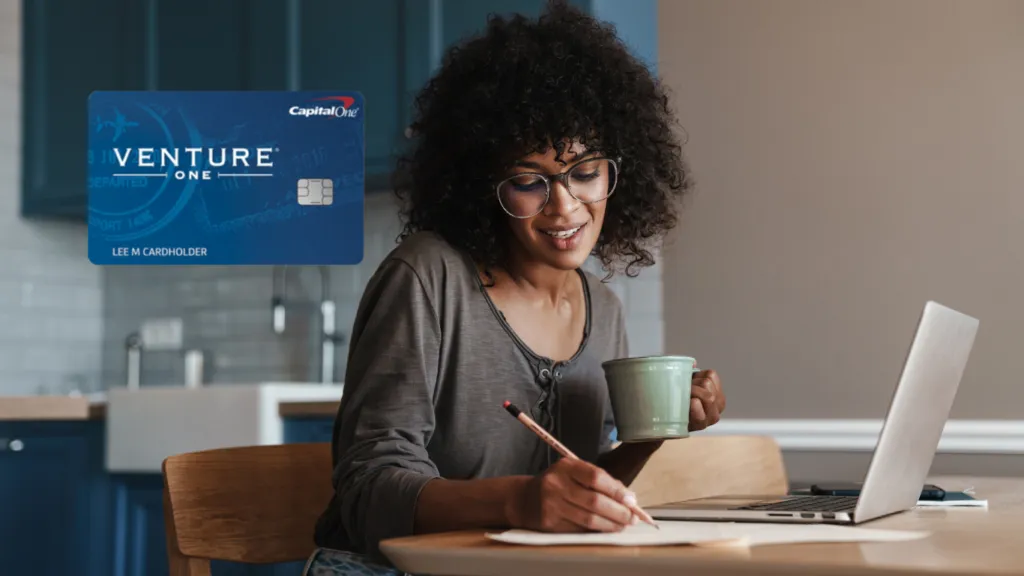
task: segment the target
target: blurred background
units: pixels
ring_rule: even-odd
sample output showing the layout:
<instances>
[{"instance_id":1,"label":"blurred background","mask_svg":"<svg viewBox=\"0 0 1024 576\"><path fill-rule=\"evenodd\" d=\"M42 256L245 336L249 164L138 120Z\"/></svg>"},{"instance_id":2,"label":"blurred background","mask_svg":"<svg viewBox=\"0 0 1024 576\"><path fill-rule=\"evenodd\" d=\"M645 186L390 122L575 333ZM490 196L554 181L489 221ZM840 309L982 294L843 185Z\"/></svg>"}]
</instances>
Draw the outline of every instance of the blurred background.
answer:
<instances>
[{"instance_id":1,"label":"blurred background","mask_svg":"<svg viewBox=\"0 0 1024 576\"><path fill-rule=\"evenodd\" d=\"M695 355L705 366L720 367L728 387L728 420L740 419L732 429L771 432L788 449L787 466L794 477L862 477L925 301L931 298L981 319L980 329L932 472L1016 475L1024 471L1024 397L1018 365L1024 334L1024 161L1024 59L1024 3L1009 0L721 1L659 2L659 71L670 87L689 138L687 150L699 188L662 259L665 351Z\"/></svg>"},{"instance_id":2,"label":"blurred background","mask_svg":"<svg viewBox=\"0 0 1024 576\"><path fill-rule=\"evenodd\" d=\"M394 156L405 145L413 95L437 66L446 47L484 26L489 12L538 14L544 0L173 0L0 0L0 511L0 574L36 550L34 569L43 574L166 574L158 462L169 453L242 443L328 440L344 373L348 333L363 286L400 232L394 197L388 186ZM1024 138L1024 3L1008 0L770 0L577 0L573 3L616 25L621 37L667 84L685 132L697 190L655 267L612 284L625 306L632 355L684 353L721 372L730 403L725 419L711 433L756 432L777 437L795 480L862 476L924 302L931 298L981 319L981 329L933 470L937 473L1017 475L1024 471L1024 424L1018 348L1024 340ZM367 97L366 252L360 266L279 270L257 267L96 267L86 259L86 96L94 90L358 89ZM46 554L46 537L64 540L67 525L88 532L70 572L65 555ZM331 302L339 336L323 338L323 302ZM4 518L37 519L31 531L3 525ZM287 321L275 327L275 302Z\"/></svg>"}]
</instances>

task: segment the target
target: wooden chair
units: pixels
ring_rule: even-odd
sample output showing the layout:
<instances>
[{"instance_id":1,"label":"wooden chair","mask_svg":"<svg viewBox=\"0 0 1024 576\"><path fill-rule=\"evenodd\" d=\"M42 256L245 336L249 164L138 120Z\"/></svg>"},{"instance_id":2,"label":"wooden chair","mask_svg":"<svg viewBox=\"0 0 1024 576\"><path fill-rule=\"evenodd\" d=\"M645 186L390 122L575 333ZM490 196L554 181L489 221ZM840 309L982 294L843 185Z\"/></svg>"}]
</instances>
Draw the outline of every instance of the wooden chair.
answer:
<instances>
[{"instance_id":1,"label":"wooden chair","mask_svg":"<svg viewBox=\"0 0 1024 576\"><path fill-rule=\"evenodd\" d=\"M219 449L171 456L164 461L164 511L171 576L210 576L210 559L259 564L298 561L307 559L315 547L313 536L315 523L333 495L330 443L311 443Z\"/></svg>"},{"instance_id":2,"label":"wooden chair","mask_svg":"<svg viewBox=\"0 0 1024 576\"><path fill-rule=\"evenodd\" d=\"M638 502L645 506L718 495L785 495L788 491L788 480L780 448L772 438L753 436L694 436L690 438L666 441L647 463L630 487L637 495Z\"/></svg>"}]
</instances>

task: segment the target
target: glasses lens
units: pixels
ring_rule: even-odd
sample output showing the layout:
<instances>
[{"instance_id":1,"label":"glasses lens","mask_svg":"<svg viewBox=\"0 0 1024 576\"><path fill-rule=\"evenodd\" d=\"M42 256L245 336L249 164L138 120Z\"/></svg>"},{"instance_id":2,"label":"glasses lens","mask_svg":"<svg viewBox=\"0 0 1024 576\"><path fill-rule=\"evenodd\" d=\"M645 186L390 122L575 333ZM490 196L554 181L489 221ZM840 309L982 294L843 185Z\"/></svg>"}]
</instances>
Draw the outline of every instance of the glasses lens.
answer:
<instances>
[{"instance_id":1,"label":"glasses lens","mask_svg":"<svg viewBox=\"0 0 1024 576\"><path fill-rule=\"evenodd\" d=\"M535 215L542 210L547 198L548 189L546 181L540 176L533 174L521 174L510 178L502 182L498 187L499 200L504 210L512 216L524 218Z\"/></svg>"},{"instance_id":2,"label":"glasses lens","mask_svg":"<svg viewBox=\"0 0 1024 576\"><path fill-rule=\"evenodd\" d=\"M614 191L617 180L617 168L614 162L608 159L599 158L582 162L574 167L569 174L569 186L574 196L583 202L596 202L607 198Z\"/></svg>"}]
</instances>

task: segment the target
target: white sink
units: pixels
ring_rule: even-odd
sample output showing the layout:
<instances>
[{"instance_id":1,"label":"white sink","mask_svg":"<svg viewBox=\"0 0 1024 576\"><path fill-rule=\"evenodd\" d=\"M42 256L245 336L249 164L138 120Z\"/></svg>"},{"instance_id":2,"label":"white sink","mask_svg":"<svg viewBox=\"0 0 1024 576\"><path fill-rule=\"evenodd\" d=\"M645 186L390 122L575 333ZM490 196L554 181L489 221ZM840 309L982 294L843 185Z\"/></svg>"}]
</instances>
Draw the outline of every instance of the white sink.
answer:
<instances>
[{"instance_id":1,"label":"white sink","mask_svg":"<svg viewBox=\"0 0 1024 576\"><path fill-rule=\"evenodd\" d=\"M182 387L155 387L136 390L114 389L107 393L107 436L106 469L113 472L146 473L160 472L163 460L171 455L215 448L283 444L283 423L279 413L279 404L283 402L324 401L339 401L342 393L342 385L267 382L254 384L224 384L191 389Z\"/></svg>"}]
</instances>

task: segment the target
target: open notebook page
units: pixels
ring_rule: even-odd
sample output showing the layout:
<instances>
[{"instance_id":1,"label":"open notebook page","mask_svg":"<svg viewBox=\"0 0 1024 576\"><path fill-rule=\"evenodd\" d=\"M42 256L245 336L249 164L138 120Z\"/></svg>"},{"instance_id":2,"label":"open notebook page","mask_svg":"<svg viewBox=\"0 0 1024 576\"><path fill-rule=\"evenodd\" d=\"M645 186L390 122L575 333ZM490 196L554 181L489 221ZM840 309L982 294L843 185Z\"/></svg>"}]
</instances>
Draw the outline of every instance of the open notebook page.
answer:
<instances>
[{"instance_id":1,"label":"open notebook page","mask_svg":"<svg viewBox=\"0 0 1024 576\"><path fill-rule=\"evenodd\" d=\"M491 539L505 543L542 546L549 545L589 545L644 546L689 544L694 545L742 545L749 546L798 543L904 541L918 539L928 536L927 532L883 530L830 525L769 524L712 522L660 521L660 531L643 523L632 526L618 533L587 533L581 534L545 533L522 530L510 530L500 533L486 535Z\"/></svg>"}]
</instances>

